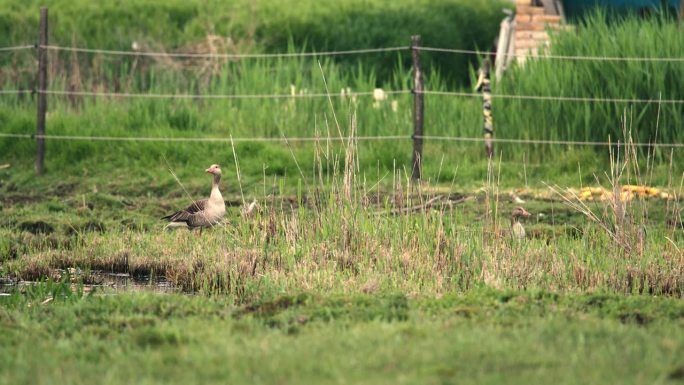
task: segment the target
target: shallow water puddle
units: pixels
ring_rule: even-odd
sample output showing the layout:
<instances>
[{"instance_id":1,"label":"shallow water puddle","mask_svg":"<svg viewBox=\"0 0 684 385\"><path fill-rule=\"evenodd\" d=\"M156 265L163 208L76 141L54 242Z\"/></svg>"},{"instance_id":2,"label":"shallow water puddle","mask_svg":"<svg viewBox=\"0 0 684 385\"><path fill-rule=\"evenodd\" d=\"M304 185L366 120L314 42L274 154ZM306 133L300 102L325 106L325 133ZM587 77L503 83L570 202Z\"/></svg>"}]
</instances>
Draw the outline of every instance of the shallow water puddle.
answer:
<instances>
[{"instance_id":1,"label":"shallow water puddle","mask_svg":"<svg viewBox=\"0 0 684 385\"><path fill-rule=\"evenodd\" d=\"M143 292L170 293L180 292L180 290L174 286L163 277L139 276L132 276L127 273L114 273L99 271L91 271L84 273L60 271L59 277L70 276L73 290L82 287L83 292L87 293L93 290L109 292L125 292L134 291ZM28 287L39 284L44 283L39 281L27 281L19 280L8 277L0 277L0 294L5 296Z\"/></svg>"}]
</instances>

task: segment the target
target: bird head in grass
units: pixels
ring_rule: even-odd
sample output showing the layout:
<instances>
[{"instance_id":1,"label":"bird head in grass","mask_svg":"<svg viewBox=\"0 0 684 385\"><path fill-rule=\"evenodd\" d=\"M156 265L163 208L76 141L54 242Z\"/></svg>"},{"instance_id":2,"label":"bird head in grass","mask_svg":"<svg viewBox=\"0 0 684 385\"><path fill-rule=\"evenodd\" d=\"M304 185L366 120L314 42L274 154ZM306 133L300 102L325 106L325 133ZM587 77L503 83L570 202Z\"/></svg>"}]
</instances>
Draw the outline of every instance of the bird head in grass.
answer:
<instances>
[{"instance_id":1,"label":"bird head in grass","mask_svg":"<svg viewBox=\"0 0 684 385\"><path fill-rule=\"evenodd\" d=\"M521 217L529 217L531 214L523 208L521 207L517 207L513 210L512 215L513 219L517 219L516 220Z\"/></svg>"},{"instance_id":2,"label":"bird head in grass","mask_svg":"<svg viewBox=\"0 0 684 385\"><path fill-rule=\"evenodd\" d=\"M523 226L519 221L519 217L529 217L531 214L522 207L517 207L512 211L512 216L511 223L512 221L512 226L510 234L515 238L522 240L526 237L526 232Z\"/></svg>"},{"instance_id":3,"label":"bird head in grass","mask_svg":"<svg viewBox=\"0 0 684 385\"><path fill-rule=\"evenodd\" d=\"M212 164L210 167L205 170L208 174L209 173L216 175L221 175L221 170L219 165L217 164Z\"/></svg>"}]
</instances>

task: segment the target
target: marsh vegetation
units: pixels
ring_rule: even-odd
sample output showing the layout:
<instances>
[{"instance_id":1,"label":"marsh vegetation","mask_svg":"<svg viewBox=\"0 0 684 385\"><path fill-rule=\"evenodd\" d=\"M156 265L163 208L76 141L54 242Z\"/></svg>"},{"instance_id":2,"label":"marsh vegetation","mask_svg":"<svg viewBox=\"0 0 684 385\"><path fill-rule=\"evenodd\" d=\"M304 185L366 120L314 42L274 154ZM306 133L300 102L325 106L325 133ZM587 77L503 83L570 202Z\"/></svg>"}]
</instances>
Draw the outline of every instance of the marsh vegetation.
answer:
<instances>
[{"instance_id":1,"label":"marsh vegetation","mask_svg":"<svg viewBox=\"0 0 684 385\"><path fill-rule=\"evenodd\" d=\"M495 383L505 382L626 383L681 381L684 371L684 305L684 245L679 197L682 191L682 148L638 147L633 142L681 143L682 104L665 101L681 99L683 67L680 62L537 62L513 68L495 88L496 93L652 100L648 103L595 103L494 99L495 137L615 142L605 147L497 143L495 159L485 160L480 144L426 140L423 182L410 180L411 140L363 141L362 136L411 135L412 95L398 93L375 105L371 97L216 100L49 96L48 133L52 135L118 137L319 138L309 142L186 142L47 140L46 176L33 177L33 141L0 137L0 199L1 346L0 383L230 382ZM331 91L411 90L411 76L404 53L381 54L377 62L302 58L185 61L52 52L51 89L91 92L303 95ZM328 19L348 15L329 4L313 14L275 11L245 37L230 31L249 31L249 17L235 11L231 23L217 23L226 16L194 2L165 2L170 18L157 24L181 26L160 38L152 27L147 42L132 33L113 42L87 18L73 25L75 45L127 50L133 40L150 49L179 52L206 48L213 40L200 26L215 23L234 45L217 47L228 52L280 50L288 40L291 52L399 44L409 38L370 28L373 20L390 20L368 12L366 21L349 40L323 37L343 27ZM553 54L676 58L682 50L681 30L672 21L628 19L607 25L598 16L574 32L554 35ZM201 172L211 163L221 163L227 222L199 236L189 231L164 231L159 217L208 193L210 180ZM481 137L481 100L426 94L426 133L436 136ZM462 89L475 71L477 59L453 63L428 55L426 90ZM32 133L35 123L34 100L28 95L3 95L0 104L1 133ZM32 85L31 53L16 53L2 59L1 84L11 90ZM441 23L419 23L425 43L456 48L481 48L492 36L445 39ZM85 4L56 2L55 40L67 45L72 41L63 23ZM511 210L521 205L532 214L522 222L527 236L520 240L502 234L510 225ZM499 18L480 2L444 1L442 6L480 10L482 27ZM28 6L6 16L0 26L31 19ZM392 2L392 20L402 20L414 2ZM660 195L624 193L622 185L654 186ZM322 23L308 42L299 39L297 31L312 23ZM289 20L290 35L269 35L281 17ZM146 19L144 2L117 9ZM579 200L586 186L605 188L595 200ZM112 274L136 281L135 290L126 291ZM427 19L436 12L428 2L418 2ZM339 9L359 12L357 1L346 1ZM247 216L242 209L254 200L259 206ZM25 35L13 29L12 40Z\"/></svg>"}]
</instances>

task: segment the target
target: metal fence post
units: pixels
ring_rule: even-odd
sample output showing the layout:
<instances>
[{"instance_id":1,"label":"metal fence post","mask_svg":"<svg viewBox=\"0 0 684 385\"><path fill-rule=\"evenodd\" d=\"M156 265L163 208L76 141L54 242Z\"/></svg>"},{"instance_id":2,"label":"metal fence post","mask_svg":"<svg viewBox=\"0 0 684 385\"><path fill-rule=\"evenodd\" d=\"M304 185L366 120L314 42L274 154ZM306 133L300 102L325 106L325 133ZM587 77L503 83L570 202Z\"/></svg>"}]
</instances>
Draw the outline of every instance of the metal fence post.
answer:
<instances>
[{"instance_id":1,"label":"metal fence post","mask_svg":"<svg viewBox=\"0 0 684 385\"><path fill-rule=\"evenodd\" d=\"M420 52L419 48L421 44L421 39L419 35L415 35L411 37L411 45L413 64L413 72L414 86L413 90L414 98L414 127L413 142L412 165L412 179L417 180L421 179L422 173L422 159L424 108L423 79L422 70L420 64Z\"/></svg>"},{"instance_id":2,"label":"metal fence post","mask_svg":"<svg viewBox=\"0 0 684 385\"><path fill-rule=\"evenodd\" d=\"M44 157L45 145L44 141L47 103L47 96L44 91L47 89L47 78L48 56L46 47L48 44L48 8L41 6L40 13L40 19L39 42L37 46L38 62L37 104L37 116L36 139L37 148L36 169L37 175L42 175L44 170Z\"/></svg>"}]
</instances>

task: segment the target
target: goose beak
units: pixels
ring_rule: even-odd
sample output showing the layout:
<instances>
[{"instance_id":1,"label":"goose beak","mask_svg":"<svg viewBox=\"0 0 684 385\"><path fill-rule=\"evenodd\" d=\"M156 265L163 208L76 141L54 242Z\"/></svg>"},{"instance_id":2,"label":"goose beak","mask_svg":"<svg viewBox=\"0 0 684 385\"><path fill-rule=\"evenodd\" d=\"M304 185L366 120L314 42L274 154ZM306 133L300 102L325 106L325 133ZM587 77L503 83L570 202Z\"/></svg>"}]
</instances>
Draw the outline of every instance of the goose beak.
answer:
<instances>
[{"instance_id":1,"label":"goose beak","mask_svg":"<svg viewBox=\"0 0 684 385\"><path fill-rule=\"evenodd\" d=\"M212 173L213 169L212 171L212 168L207 168L205 171L205 172L210 173Z\"/></svg>"}]
</instances>

